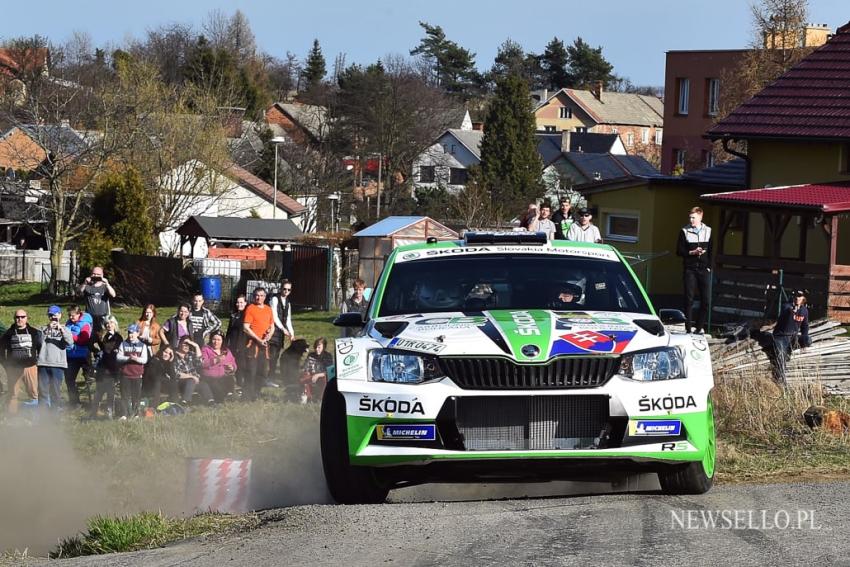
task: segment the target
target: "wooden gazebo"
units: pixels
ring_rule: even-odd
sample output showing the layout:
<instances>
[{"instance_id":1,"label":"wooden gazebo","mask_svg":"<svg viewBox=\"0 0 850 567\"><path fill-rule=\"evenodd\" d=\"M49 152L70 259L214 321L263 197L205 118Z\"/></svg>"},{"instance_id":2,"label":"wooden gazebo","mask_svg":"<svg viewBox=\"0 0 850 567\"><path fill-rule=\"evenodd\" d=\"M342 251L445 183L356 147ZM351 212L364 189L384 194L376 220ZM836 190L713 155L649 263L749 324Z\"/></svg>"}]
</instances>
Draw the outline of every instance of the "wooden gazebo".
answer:
<instances>
[{"instance_id":1,"label":"wooden gazebo","mask_svg":"<svg viewBox=\"0 0 850 567\"><path fill-rule=\"evenodd\" d=\"M715 269L712 312L714 321L748 318L776 318L781 289L808 289L810 293L808 301L814 318L825 316L850 324L850 194L850 181L744 190L702 196L701 200L721 206L720 225L714 235L715 256L713 260ZM839 234L846 234L842 241Z\"/></svg>"}]
</instances>

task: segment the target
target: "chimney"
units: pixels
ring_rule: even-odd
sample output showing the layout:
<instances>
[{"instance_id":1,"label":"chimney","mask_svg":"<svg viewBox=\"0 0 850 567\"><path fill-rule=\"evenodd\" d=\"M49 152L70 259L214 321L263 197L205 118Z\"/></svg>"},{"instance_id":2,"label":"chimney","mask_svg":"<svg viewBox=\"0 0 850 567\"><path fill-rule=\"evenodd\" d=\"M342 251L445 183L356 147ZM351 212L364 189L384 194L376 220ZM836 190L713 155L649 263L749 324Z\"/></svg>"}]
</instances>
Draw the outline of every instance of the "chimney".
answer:
<instances>
[{"instance_id":1,"label":"chimney","mask_svg":"<svg viewBox=\"0 0 850 567\"><path fill-rule=\"evenodd\" d=\"M570 152L571 135L571 131L567 129L561 131L561 152Z\"/></svg>"},{"instance_id":2,"label":"chimney","mask_svg":"<svg viewBox=\"0 0 850 567\"><path fill-rule=\"evenodd\" d=\"M600 80L601 81L596 81L595 88L592 88L591 91L596 98L601 102L604 86L604 82Z\"/></svg>"},{"instance_id":3,"label":"chimney","mask_svg":"<svg viewBox=\"0 0 850 567\"><path fill-rule=\"evenodd\" d=\"M541 102L546 102L544 101L548 100L548 88L544 88L543 90L543 94Z\"/></svg>"}]
</instances>

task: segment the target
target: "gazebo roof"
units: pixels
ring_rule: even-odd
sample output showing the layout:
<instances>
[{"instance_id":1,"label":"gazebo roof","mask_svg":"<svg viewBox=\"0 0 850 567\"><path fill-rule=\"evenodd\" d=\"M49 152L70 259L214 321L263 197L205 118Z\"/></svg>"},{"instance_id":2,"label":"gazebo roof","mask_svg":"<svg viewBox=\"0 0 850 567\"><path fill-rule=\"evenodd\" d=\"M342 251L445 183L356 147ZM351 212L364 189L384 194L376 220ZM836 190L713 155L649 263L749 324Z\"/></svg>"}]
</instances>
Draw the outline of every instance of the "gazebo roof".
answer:
<instances>
[{"instance_id":1,"label":"gazebo roof","mask_svg":"<svg viewBox=\"0 0 850 567\"><path fill-rule=\"evenodd\" d=\"M721 204L725 203L732 204L765 207L815 210L825 213L836 213L850 211L850 181L787 186L744 190L702 195L701 198L706 201Z\"/></svg>"},{"instance_id":2,"label":"gazebo roof","mask_svg":"<svg viewBox=\"0 0 850 567\"><path fill-rule=\"evenodd\" d=\"M228 241L245 241L284 242L293 241L299 238L303 233L290 219L263 219L249 218L192 216L182 225L178 228L177 233L182 236L193 237L202 237L209 240Z\"/></svg>"}]
</instances>

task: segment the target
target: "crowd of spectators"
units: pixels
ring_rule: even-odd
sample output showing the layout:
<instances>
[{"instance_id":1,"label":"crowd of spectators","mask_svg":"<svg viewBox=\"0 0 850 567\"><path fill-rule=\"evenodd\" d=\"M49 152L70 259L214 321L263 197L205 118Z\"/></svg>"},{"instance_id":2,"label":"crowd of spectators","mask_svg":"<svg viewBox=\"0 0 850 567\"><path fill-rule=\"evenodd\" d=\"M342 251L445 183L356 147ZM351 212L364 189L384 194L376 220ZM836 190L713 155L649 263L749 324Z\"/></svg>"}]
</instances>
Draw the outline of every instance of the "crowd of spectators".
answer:
<instances>
[{"instance_id":1,"label":"crowd of spectators","mask_svg":"<svg viewBox=\"0 0 850 567\"><path fill-rule=\"evenodd\" d=\"M213 406L235 400L258 400L264 387L284 388L304 404L320 400L333 362L324 338L317 339L305 359L306 341L295 336L291 305L292 281L282 280L279 292L269 297L265 288L254 289L249 301L243 294L235 298L235 308L225 329L216 314L204 305L204 297L197 293L160 324L155 304L145 305L137 320L122 328L112 313L110 301L117 294L98 266L78 289L86 305L70 305L64 310L56 304L47 308L48 324L38 329L29 323L29 313L18 308L12 325L0 337L0 352L7 375L8 413L18 413L22 393L31 399L28 403L48 411L85 408L89 417L129 419L172 408L199 405ZM363 307L362 285L354 305ZM278 359L284 354L289 362L278 367ZM61 386L64 381L68 398L63 400ZM81 392L89 394L84 402Z\"/></svg>"}]
</instances>

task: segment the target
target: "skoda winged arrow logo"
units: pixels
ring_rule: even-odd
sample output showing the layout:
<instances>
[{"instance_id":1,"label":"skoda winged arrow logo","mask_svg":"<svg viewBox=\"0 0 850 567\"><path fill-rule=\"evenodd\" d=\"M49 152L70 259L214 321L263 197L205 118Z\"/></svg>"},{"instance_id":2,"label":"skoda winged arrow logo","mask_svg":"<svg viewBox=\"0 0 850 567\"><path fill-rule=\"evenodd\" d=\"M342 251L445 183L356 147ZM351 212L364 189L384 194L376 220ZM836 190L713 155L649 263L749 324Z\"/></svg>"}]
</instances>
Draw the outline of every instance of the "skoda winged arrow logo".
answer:
<instances>
[{"instance_id":1,"label":"skoda winged arrow logo","mask_svg":"<svg viewBox=\"0 0 850 567\"><path fill-rule=\"evenodd\" d=\"M522 354L528 358L533 358L539 355L540 351L539 347L535 345L531 344L523 345L521 349Z\"/></svg>"}]
</instances>

